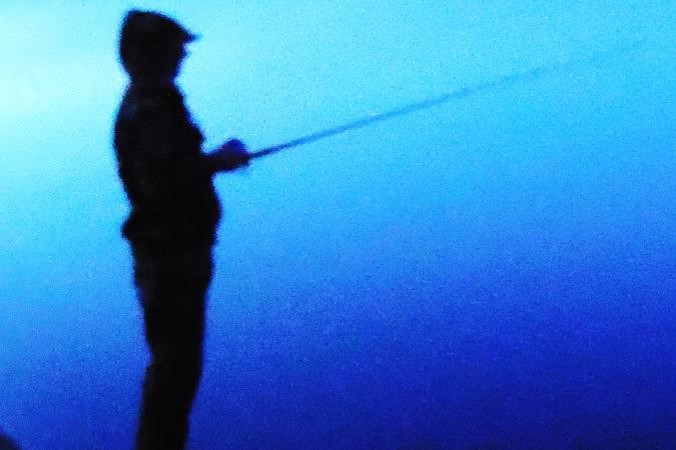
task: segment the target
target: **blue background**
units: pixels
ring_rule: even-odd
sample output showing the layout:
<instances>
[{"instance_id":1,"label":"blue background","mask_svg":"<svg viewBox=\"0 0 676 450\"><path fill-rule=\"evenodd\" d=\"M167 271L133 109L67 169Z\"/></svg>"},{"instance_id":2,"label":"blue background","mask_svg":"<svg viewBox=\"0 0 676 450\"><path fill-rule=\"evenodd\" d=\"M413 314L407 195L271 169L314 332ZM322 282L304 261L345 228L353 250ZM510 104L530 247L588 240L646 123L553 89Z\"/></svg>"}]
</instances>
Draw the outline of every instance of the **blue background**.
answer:
<instances>
[{"instance_id":1,"label":"blue background","mask_svg":"<svg viewBox=\"0 0 676 450\"><path fill-rule=\"evenodd\" d=\"M182 2L50 1L4 0L1 28L0 124L0 426L28 449L131 449L146 355L132 279L130 251L118 231L128 209L117 175L111 141L112 122L127 80L115 59L119 23L128 7L160 8L203 36L191 49L179 81L195 119L208 137L208 149L235 135L256 149L419 99L545 64L556 64L641 41L639 45L560 70L538 79L489 90L442 107L392 120L255 162L244 174L222 175L215 181L225 209L215 253L217 270L211 287L204 376L194 408L191 449L298 449L501 448L668 448L676 447L676 168L675 37L676 4L670 1L362 0L259 0Z\"/></svg>"}]
</instances>

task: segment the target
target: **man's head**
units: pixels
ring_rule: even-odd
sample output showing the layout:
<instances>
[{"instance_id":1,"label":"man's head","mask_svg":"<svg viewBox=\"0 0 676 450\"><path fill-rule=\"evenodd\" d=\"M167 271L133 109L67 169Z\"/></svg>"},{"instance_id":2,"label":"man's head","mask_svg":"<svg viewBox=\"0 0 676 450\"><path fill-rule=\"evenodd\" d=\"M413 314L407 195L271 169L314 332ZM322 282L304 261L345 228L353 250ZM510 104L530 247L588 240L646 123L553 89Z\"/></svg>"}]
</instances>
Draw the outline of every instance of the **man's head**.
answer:
<instances>
[{"instance_id":1,"label":"man's head","mask_svg":"<svg viewBox=\"0 0 676 450\"><path fill-rule=\"evenodd\" d=\"M159 13L147 11L130 10L123 21L120 38L120 57L122 64L133 80L140 80L158 82L174 78L178 73L182 59L185 55L184 45L196 39L196 37L171 18Z\"/></svg>"}]
</instances>

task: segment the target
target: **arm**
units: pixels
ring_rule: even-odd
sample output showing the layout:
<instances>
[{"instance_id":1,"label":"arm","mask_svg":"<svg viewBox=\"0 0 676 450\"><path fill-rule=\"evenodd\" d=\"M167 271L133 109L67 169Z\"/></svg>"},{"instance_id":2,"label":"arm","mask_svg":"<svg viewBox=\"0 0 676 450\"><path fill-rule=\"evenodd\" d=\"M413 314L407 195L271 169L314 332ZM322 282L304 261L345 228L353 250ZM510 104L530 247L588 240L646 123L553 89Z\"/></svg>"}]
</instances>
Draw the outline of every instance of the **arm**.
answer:
<instances>
[{"instance_id":1,"label":"arm","mask_svg":"<svg viewBox=\"0 0 676 450\"><path fill-rule=\"evenodd\" d=\"M214 174L220 172L232 171L249 166L250 155L245 146L242 142L236 139L231 139L222 145L211 153L205 155L206 164L210 173Z\"/></svg>"}]
</instances>

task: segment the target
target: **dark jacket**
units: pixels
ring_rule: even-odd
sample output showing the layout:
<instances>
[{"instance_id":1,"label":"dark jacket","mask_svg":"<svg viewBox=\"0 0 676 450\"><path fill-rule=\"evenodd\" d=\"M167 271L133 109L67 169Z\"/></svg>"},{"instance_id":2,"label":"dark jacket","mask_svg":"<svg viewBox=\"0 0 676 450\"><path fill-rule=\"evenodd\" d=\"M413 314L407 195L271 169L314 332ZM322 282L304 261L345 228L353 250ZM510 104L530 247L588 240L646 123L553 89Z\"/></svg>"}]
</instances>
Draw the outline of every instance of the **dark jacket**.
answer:
<instances>
[{"instance_id":1,"label":"dark jacket","mask_svg":"<svg viewBox=\"0 0 676 450\"><path fill-rule=\"evenodd\" d=\"M164 249L187 248L212 245L215 240L216 229L220 216L220 206L215 192L207 159L201 148L203 137L200 131L193 123L183 101L183 97L176 87L140 86L132 84L126 93L120 108L115 125L114 143L118 165L118 172L131 205L130 215L122 227L123 234L132 244L152 249Z\"/></svg>"}]
</instances>

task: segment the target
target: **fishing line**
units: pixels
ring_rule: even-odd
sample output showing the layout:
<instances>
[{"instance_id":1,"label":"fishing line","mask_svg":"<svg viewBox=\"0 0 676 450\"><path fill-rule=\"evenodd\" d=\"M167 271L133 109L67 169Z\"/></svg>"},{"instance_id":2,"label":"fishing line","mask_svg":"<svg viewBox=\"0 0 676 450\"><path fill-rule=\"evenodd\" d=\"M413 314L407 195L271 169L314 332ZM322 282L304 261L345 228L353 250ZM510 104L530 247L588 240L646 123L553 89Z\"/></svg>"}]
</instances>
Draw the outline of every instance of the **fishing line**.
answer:
<instances>
[{"instance_id":1,"label":"fishing line","mask_svg":"<svg viewBox=\"0 0 676 450\"><path fill-rule=\"evenodd\" d=\"M405 105L382 113L372 114L344 124L309 134L281 144L261 149L249 154L251 159L260 158L287 149L311 143L323 139L401 116L443 105L450 102L460 100L494 88L503 88L520 82L533 81L577 65L587 64L606 59L618 53L627 53L631 50L643 44L645 40L638 40L626 45L618 46L610 49L596 52L589 56L582 58L569 60L563 63L544 65L522 72L518 72L506 75L487 81L450 91L439 95L414 102Z\"/></svg>"}]
</instances>

